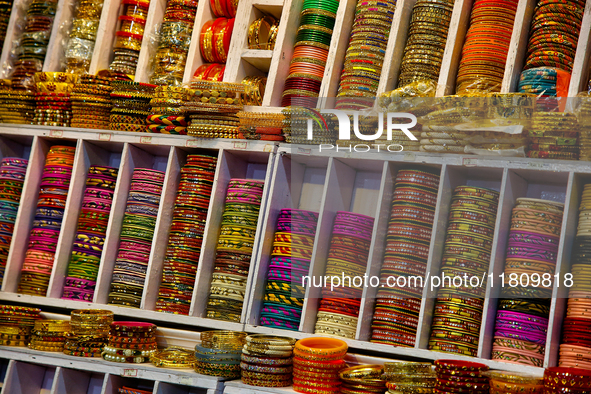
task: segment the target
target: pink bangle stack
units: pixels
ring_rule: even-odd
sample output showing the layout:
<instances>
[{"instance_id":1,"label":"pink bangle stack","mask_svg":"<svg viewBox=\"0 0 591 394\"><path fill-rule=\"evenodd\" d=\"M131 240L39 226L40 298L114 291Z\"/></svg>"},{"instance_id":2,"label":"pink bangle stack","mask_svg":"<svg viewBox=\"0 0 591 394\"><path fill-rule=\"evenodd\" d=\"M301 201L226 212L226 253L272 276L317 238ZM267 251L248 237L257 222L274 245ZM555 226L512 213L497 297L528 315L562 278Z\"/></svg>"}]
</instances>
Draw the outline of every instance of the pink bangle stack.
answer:
<instances>
[{"instance_id":1,"label":"pink bangle stack","mask_svg":"<svg viewBox=\"0 0 591 394\"><path fill-rule=\"evenodd\" d=\"M499 303L492 352L492 359L513 363L525 364L542 367L544 359L548 322L548 311L551 294L562 221L563 204L550 201L527 198L518 198L517 203L512 212L511 226L507 248L504 274L506 283L502 295L505 299ZM518 304L508 302L518 300Z\"/></svg>"},{"instance_id":2,"label":"pink bangle stack","mask_svg":"<svg viewBox=\"0 0 591 394\"><path fill-rule=\"evenodd\" d=\"M326 267L325 276L332 277L345 278L338 287L323 287L315 328L315 334L328 334L348 338L355 338L363 288L358 280L365 275L370 244L373 231L374 218L364 215L350 212L338 211L335 218Z\"/></svg>"},{"instance_id":3,"label":"pink bangle stack","mask_svg":"<svg viewBox=\"0 0 591 394\"><path fill-rule=\"evenodd\" d=\"M41 180L41 188L39 194L36 213L29 239L18 289L18 293L42 296L46 295L59 236L71 178L74 155L76 148L67 146L52 146L48 152Z\"/></svg>"},{"instance_id":4,"label":"pink bangle stack","mask_svg":"<svg viewBox=\"0 0 591 394\"><path fill-rule=\"evenodd\" d=\"M570 287L566 316L563 323L562 332L562 342L560 346L558 367L573 367L591 370L591 246L591 184L586 184L584 188L582 199L579 209L579 220L577 234L575 238L571 260L572 287Z\"/></svg>"}]
</instances>

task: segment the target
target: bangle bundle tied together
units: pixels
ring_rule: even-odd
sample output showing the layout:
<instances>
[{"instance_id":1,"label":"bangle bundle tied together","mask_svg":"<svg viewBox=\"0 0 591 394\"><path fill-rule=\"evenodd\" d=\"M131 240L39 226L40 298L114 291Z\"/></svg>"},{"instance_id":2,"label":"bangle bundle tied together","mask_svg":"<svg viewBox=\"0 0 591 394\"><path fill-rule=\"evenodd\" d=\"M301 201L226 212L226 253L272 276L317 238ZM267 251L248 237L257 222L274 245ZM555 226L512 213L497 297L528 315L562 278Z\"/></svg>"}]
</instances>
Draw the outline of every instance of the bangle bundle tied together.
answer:
<instances>
[{"instance_id":1,"label":"bangle bundle tied together","mask_svg":"<svg viewBox=\"0 0 591 394\"><path fill-rule=\"evenodd\" d=\"M7 305L0 305L0 345L5 346L18 346L25 347L29 342L30 334L36 322L42 318L40 314L41 310L36 308L32 308Z\"/></svg>"},{"instance_id":2,"label":"bangle bundle tied together","mask_svg":"<svg viewBox=\"0 0 591 394\"><path fill-rule=\"evenodd\" d=\"M386 385L389 394L428 394L433 393L437 383L437 376L431 363L423 362L393 362L389 363L385 363L384 368L385 373L381 377L387 381Z\"/></svg>"},{"instance_id":3,"label":"bangle bundle tied together","mask_svg":"<svg viewBox=\"0 0 591 394\"><path fill-rule=\"evenodd\" d=\"M70 331L69 321L65 320L37 320L33 328L30 342L27 346L31 349L42 351L63 352L65 342Z\"/></svg>"},{"instance_id":4,"label":"bangle bundle tied together","mask_svg":"<svg viewBox=\"0 0 591 394\"><path fill-rule=\"evenodd\" d=\"M95 310L90 309L86 310L75 310L71 312L70 327L71 332L64 345L63 354L82 357L100 357L104 347L107 345L110 331L110 326L113 321L113 312L106 310Z\"/></svg>"},{"instance_id":5,"label":"bangle bundle tied together","mask_svg":"<svg viewBox=\"0 0 591 394\"><path fill-rule=\"evenodd\" d=\"M290 386L292 382L292 360L293 350L296 340L291 338L262 335L250 335L246 337L246 343L243 347L241 359L241 372L242 382L253 386L266 387L283 387Z\"/></svg>"},{"instance_id":6,"label":"bangle bundle tied together","mask_svg":"<svg viewBox=\"0 0 591 394\"><path fill-rule=\"evenodd\" d=\"M195 350L195 371L202 374L221 377L229 379L235 379L240 377L240 358L247 334L245 332L225 331L207 331L201 333L201 345L196 345Z\"/></svg>"}]
</instances>

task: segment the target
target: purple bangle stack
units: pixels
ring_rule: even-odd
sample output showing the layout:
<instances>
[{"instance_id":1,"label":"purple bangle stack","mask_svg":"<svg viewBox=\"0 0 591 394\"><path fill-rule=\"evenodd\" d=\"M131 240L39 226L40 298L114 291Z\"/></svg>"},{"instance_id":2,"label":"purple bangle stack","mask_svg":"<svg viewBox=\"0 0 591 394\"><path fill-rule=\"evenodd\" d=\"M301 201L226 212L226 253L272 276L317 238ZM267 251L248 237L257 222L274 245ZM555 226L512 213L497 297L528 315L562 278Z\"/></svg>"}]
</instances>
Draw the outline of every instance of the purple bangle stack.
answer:
<instances>
[{"instance_id":1,"label":"purple bangle stack","mask_svg":"<svg viewBox=\"0 0 591 394\"><path fill-rule=\"evenodd\" d=\"M390 219L386 241L385 254L380 276L380 283L372 323L372 342L410 347L414 347L422 296L422 287L410 280L406 281L409 276L425 276L439 182L439 176L425 170L409 169L399 171L396 178ZM390 278L397 278L393 284Z\"/></svg>"},{"instance_id":2,"label":"purple bangle stack","mask_svg":"<svg viewBox=\"0 0 591 394\"><path fill-rule=\"evenodd\" d=\"M540 367L543 366L548 323L548 315L563 215L563 204L545 200L518 197L516 205L513 209L507 248L504 274L506 282L501 295L504 299L500 300L497 315L491 359Z\"/></svg>"},{"instance_id":3,"label":"purple bangle stack","mask_svg":"<svg viewBox=\"0 0 591 394\"><path fill-rule=\"evenodd\" d=\"M305 289L302 284L302 277L308 275L318 218L318 214L310 211L295 209L282 209L279 214L267 277L266 288L260 322L262 326L298 331L301 318L301 314L305 293Z\"/></svg>"},{"instance_id":4,"label":"purple bangle stack","mask_svg":"<svg viewBox=\"0 0 591 394\"><path fill-rule=\"evenodd\" d=\"M21 274L20 282L18 288L18 293L42 296L46 295L61 227L71 177L75 151L75 147L61 146L52 146L47 155L41 181L36 213L29 239Z\"/></svg>"},{"instance_id":5,"label":"purple bangle stack","mask_svg":"<svg viewBox=\"0 0 591 394\"><path fill-rule=\"evenodd\" d=\"M2 283L6 264L18 209L27 166L29 160L18 158L8 157L1 160L0 165L0 286Z\"/></svg>"},{"instance_id":6,"label":"purple bangle stack","mask_svg":"<svg viewBox=\"0 0 591 394\"><path fill-rule=\"evenodd\" d=\"M439 287L434 311L428 350L460 354L473 357L477 355L485 293L487 286L486 282L476 283L470 280L456 280L466 277L486 278L490 267L492 244L495 231L499 195L499 191L473 186L456 186L452 198L439 276L457 279L449 279Z\"/></svg>"},{"instance_id":7,"label":"purple bangle stack","mask_svg":"<svg viewBox=\"0 0 591 394\"><path fill-rule=\"evenodd\" d=\"M252 255L264 185L264 181L249 179L231 179L228 186L216 253L215 266L210 288L210 294L207 309L207 317L220 320L240 322L248 273ZM218 267L229 263L237 265L239 269L231 273L219 272Z\"/></svg>"},{"instance_id":8,"label":"purple bangle stack","mask_svg":"<svg viewBox=\"0 0 591 394\"><path fill-rule=\"evenodd\" d=\"M90 166L86 181L86 187L82 202L82 206L78 221L76 237L73 246L62 296L63 299L78 300L92 302L104 243L105 239L112 200L118 173L118 168L99 166Z\"/></svg>"},{"instance_id":9,"label":"purple bangle stack","mask_svg":"<svg viewBox=\"0 0 591 394\"><path fill-rule=\"evenodd\" d=\"M143 168L136 168L133 173L120 237L119 250L113 272L108 302L110 304L139 308L141 301L146 274L160 201L165 174L161 171Z\"/></svg>"},{"instance_id":10,"label":"purple bangle stack","mask_svg":"<svg viewBox=\"0 0 591 394\"><path fill-rule=\"evenodd\" d=\"M364 215L350 212L338 211L335 218L326 267L325 276L332 277L345 278L339 287L335 287L331 292L331 287L323 287L315 328L315 334L327 334L354 339L356 331L363 287L363 283L358 281L365 275L374 222L374 218Z\"/></svg>"},{"instance_id":11,"label":"purple bangle stack","mask_svg":"<svg viewBox=\"0 0 591 394\"><path fill-rule=\"evenodd\" d=\"M169 233L168 246L164 262L162 276L156 307L156 311L188 315L194 287L197 268L199 260L210 200L217 162L217 157L196 154L187 156L187 163L181 170L181 177L174 208L172 221Z\"/></svg>"}]
</instances>

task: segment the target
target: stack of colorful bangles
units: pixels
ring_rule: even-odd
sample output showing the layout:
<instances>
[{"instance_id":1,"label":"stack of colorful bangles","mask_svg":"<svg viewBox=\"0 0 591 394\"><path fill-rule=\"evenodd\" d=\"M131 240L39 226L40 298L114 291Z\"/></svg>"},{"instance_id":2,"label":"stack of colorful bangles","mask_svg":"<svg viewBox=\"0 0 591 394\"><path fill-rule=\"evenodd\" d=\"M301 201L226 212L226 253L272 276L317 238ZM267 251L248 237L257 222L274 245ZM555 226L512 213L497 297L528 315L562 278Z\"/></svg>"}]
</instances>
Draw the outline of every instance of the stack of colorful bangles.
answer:
<instances>
[{"instance_id":1,"label":"stack of colorful bangles","mask_svg":"<svg viewBox=\"0 0 591 394\"><path fill-rule=\"evenodd\" d=\"M566 367L591 368L591 287L589 279L591 275L591 256L589 252L591 248L591 184L586 184L584 187L579 208L579 221L571 258L572 285L569 290L569 296L567 305L566 316L562 325L562 339L560 347L558 367Z\"/></svg>"},{"instance_id":2,"label":"stack of colorful bangles","mask_svg":"<svg viewBox=\"0 0 591 394\"><path fill-rule=\"evenodd\" d=\"M31 337L30 343L27 345L30 349L42 351L63 352L65 342L70 331L69 321L65 320L36 320Z\"/></svg>"},{"instance_id":3,"label":"stack of colorful bangles","mask_svg":"<svg viewBox=\"0 0 591 394\"><path fill-rule=\"evenodd\" d=\"M492 3L486 0L476 0L473 5L469 27L464 44L456 84L456 94L471 93L499 92L501 89L509 45L511 39L518 0L498 0Z\"/></svg>"},{"instance_id":4,"label":"stack of colorful bangles","mask_svg":"<svg viewBox=\"0 0 591 394\"><path fill-rule=\"evenodd\" d=\"M531 158L557 159L568 160L578 160L579 156L579 149L578 144L579 130L578 121L575 115L571 113L557 112L538 112L533 113L531 126L528 130L530 144L527 151L527 156Z\"/></svg>"},{"instance_id":5,"label":"stack of colorful bangles","mask_svg":"<svg viewBox=\"0 0 591 394\"><path fill-rule=\"evenodd\" d=\"M92 302L103 248L105 240L109 216L118 173L118 169L113 167L91 166L86 181L86 187L82 201L82 205L78 221L77 231L72 250L66 278L63 290L62 298Z\"/></svg>"},{"instance_id":6,"label":"stack of colorful bangles","mask_svg":"<svg viewBox=\"0 0 591 394\"><path fill-rule=\"evenodd\" d=\"M34 93L22 90L17 90L7 87L3 87L0 91L0 116L2 123L25 124L30 124L33 118L35 106ZM2 82L6 81L11 82L8 80L0 80Z\"/></svg>"},{"instance_id":7,"label":"stack of colorful bangles","mask_svg":"<svg viewBox=\"0 0 591 394\"><path fill-rule=\"evenodd\" d=\"M36 90L35 97L36 105L32 124L50 126L54 126L69 127L72 115L71 108L70 95L77 79L76 75L69 74L58 72L39 72L34 75Z\"/></svg>"},{"instance_id":8,"label":"stack of colorful bangles","mask_svg":"<svg viewBox=\"0 0 591 394\"><path fill-rule=\"evenodd\" d=\"M284 115L281 113L267 113L245 112L242 111L237 114L240 122L240 126L239 130L242 138L248 139L272 141L284 141L282 125L283 127Z\"/></svg>"},{"instance_id":9,"label":"stack of colorful bangles","mask_svg":"<svg viewBox=\"0 0 591 394\"><path fill-rule=\"evenodd\" d=\"M63 353L67 355L82 357L101 357L104 346L107 346L110 330L110 326L113 321L113 312L106 310L75 310L71 312L70 327L71 332L68 337L65 344Z\"/></svg>"},{"instance_id":10,"label":"stack of colorful bangles","mask_svg":"<svg viewBox=\"0 0 591 394\"><path fill-rule=\"evenodd\" d=\"M228 379L236 379L241 377L240 361L243 347L245 343L246 332L225 331L221 330L219 331L206 331L201 333L201 344L195 346L195 357L197 360L195 363L195 371L201 374L220 377Z\"/></svg>"},{"instance_id":11,"label":"stack of colorful bangles","mask_svg":"<svg viewBox=\"0 0 591 394\"><path fill-rule=\"evenodd\" d=\"M571 72L577 47L585 5L585 0L565 0L559 4L551 0L541 0L537 2L531 24L527 52L527 57L524 68L526 70L537 67L553 67Z\"/></svg>"},{"instance_id":12,"label":"stack of colorful bangles","mask_svg":"<svg viewBox=\"0 0 591 394\"><path fill-rule=\"evenodd\" d=\"M544 393L588 393L591 389L591 371L587 368L573 368L551 367L544 370Z\"/></svg>"},{"instance_id":13,"label":"stack of colorful bangles","mask_svg":"<svg viewBox=\"0 0 591 394\"><path fill-rule=\"evenodd\" d=\"M265 387L286 387L292 385L292 360L293 350L296 340L291 338L261 335L250 335L246 337L246 343L243 348L241 358L241 378L243 383L254 386Z\"/></svg>"},{"instance_id":14,"label":"stack of colorful bangles","mask_svg":"<svg viewBox=\"0 0 591 394\"><path fill-rule=\"evenodd\" d=\"M552 201L518 197L516 205L513 209L507 247L504 275L510 286L503 287L501 296L509 300L519 299L521 307L500 301L496 319L492 355L492 359L531 365L539 367L543 367L549 315L541 312L549 308L552 291L552 279L554 275L563 216L563 204ZM533 282L524 286L519 284L519 280L524 274L529 276Z\"/></svg>"},{"instance_id":15,"label":"stack of colorful bangles","mask_svg":"<svg viewBox=\"0 0 591 394\"><path fill-rule=\"evenodd\" d=\"M114 72L122 74L135 75L138 60L144 34L144 30L150 2L149 0L123 0L123 15L119 16L120 24L119 31L116 32L116 40L113 49L114 57L109 69Z\"/></svg>"},{"instance_id":16,"label":"stack of colorful bangles","mask_svg":"<svg viewBox=\"0 0 591 394\"><path fill-rule=\"evenodd\" d=\"M110 331L108 339L108 345L104 347L101 354L103 358L108 361L123 363L141 363L149 361L150 356L157 351L156 335L156 325L150 323L134 322L113 322L110 326Z\"/></svg>"},{"instance_id":17,"label":"stack of colorful bangles","mask_svg":"<svg viewBox=\"0 0 591 394\"><path fill-rule=\"evenodd\" d=\"M267 283L261 315L260 325L270 327L298 331L301 317L305 293L302 283L302 277L308 275L318 218L318 213L304 210L292 209L282 209L279 213L267 278Z\"/></svg>"},{"instance_id":18,"label":"stack of colorful bangles","mask_svg":"<svg viewBox=\"0 0 591 394\"><path fill-rule=\"evenodd\" d=\"M215 265L238 262L247 274L234 273L232 274L213 272L207 310L207 318L239 322L241 317L248 276L248 272L253 249L264 186L264 181L249 179L230 179L228 186L216 252Z\"/></svg>"},{"instance_id":19,"label":"stack of colorful bangles","mask_svg":"<svg viewBox=\"0 0 591 394\"><path fill-rule=\"evenodd\" d=\"M40 314L41 310L36 308L32 308L7 305L0 305L0 345L5 346L18 346L23 347L28 345L31 332L36 322L42 318Z\"/></svg>"},{"instance_id":20,"label":"stack of colorful bangles","mask_svg":"<svg viewBox=\"0 0 591 394\"><path fill-rule=\"evenodd\" d=\"M198 3L198 0L169 0L166 5L166 8L160 32L160 37L158 47L154 61L154 72L149 82L158 85L178 86L182 84L187 57L190 46Z\"/></svg>"},{"instance_id":21,"label":"stack of colorful bangles","mask_svg":"<svg viewBox=\"0 0 591 394\"><path fill-rule=\"evenodd\" d=\"M35 218L28 242L28 248L25 254L25 259L21 271L21 276L18 289L18 293L42 296L46 295L54 260L70 183L75 152L76 148L67 146L56 146L51 147L47 155L41 179L40 189Z\"/></svg>"},{"instance_id":22,"label":"stack of colorful bangles","mask_svg":"<svg viewBox=\"0 0 591 394\"><path fill-rule=\"evenodd\" d=\"M421 362L386 362L384 365L384 374L382 378L387 380L386 385L389 394L405 394L424 393L426 394L433 393L437 383L437 376L431 363Z\"/></svg>"},{"instance_id":23,"label":"stack of colorful bangles","mask_svg":"<svg viewBox=\"0 0 591 394\"><path fill-rule=\"evenodd\" d=\"M429 81L437 84L445 48L454 4L454 0L419 0L414 5L407 39L402 60L398 82L398 87L400 88L417 81Z\"/></svg>"},{"instance_id":24,"label":"stack of colorful bangles","mask_svg":"<svg viewBox=\"0 0 591 394\"><path fill-rule=\"evenodd\" d=\"M21 196L26 171L28 164L28 160L14 157L5 157L0 162L0 286L3 279L16 218Z\"/></svg>"},{"instance_id":25,"label":"stack of colorful bangles","mask_svg":"<svg viewBox=\"0 0 591 394\"><path fill-rule=\"evenodd\" d=\"M376 96L389 35L396 4L395 0L385 0L381 2L369 2L365 0L359 0L356 5L354 22L344 61L343 70L341 74L335 108L341 109L357 110L372 107Z\"/></svg>"},{"instance_id":26,"label":"stack of colorful bangles","mask_svg":"<svg viewBox=\"0 0 591 394\"><path fill-rule=\"evenodd\" d=\"M290 64L289 73L285 83L282 98L281 106L300 106L310 108L315 108L317 103L319 93L325 69L339 2L335 0L306 0L303 4L299 26L295 40L294 50Z\"/></svg>"},{"instance_id":27,"label":"stack of colorful bangles","mask_svg":"<svg viewBox=\"0 0 591 394\"><path fill-rule=\"evenodd\" d=\"M74 19L73 19L68 41L65 47L65 61L66 63L65 72L73 74L83 75L88 73L93 53L104 0L88 0L82 2L78 5Z\"/></svg>"},{"instance_id":28,"label":"stack of colorful bangles","mask_svg":"<svg viewBox=\"0 0 591 394\"><path fill-rule=\"evenodd\" d=\"M516 372L488 371L486 374L489 379L489 393L492 394L519 393L542 394L544 393L544 389L543 378Z\"/></svg>"},{"instance_id":29,"label":"stack of colorful bangles","mask_svg":"<svg viewBox=\"0 0 591 394\"><path fill-rule=\"evenodd\" d=\"M113 130L133 132L145 132L147 129L146 122L146 118L150 113L151 109L150 102L153 97L156 85L136 82L122 81L112 81L113 90L110 95L113 106L111 112L109 129Z\"/></svg>"},{"instance_id":30,"label":"stack of colorful bangles","mask_svg":"<svg viewBox=\"0 0 591 394\"><path fill-rule=\"evenodd\" d=\"M145 168L136 168L132 174L130 190L120 236L119 250L113 272L108 302L112 304L139 308L141 301L149 258L152 246L152 241L157 217L164 178L164 172Z\"/></svg>"},{"instance_id":31,"label":"stack of colorful bangles","mask_svg":"<svg viewBox=\"0 0 591 394\"><path fill-rule=\"evenodd\" d=\"M383 379L384 365L368 364L363 364L344 369L339 374L341 382L341 393L355 394L378 393L384 393L386 390L386 381Z\"/></svg>"},{"instance_id":32,"label":"stack of colorful bangles","mask_svg":"<svg viewBox=\"0 0 591 394\"><path fill-rule=\"evenodd\" d=\"M181 168L180 181L173 212L171 226L169 231L168 246L163 264L162 279L156 304L157 311L188 315L194 288L196 275L201 249L214 178L217 158L212 156L195 154L187 156L187 164ZM215 267L222 270L215 272L232 274L236 272L233 268Z\"/></svg>"},{"instance_id":33,"label":"stack of colorful bangles","mask_svg":"<svg viewBox=\"0 0 591 394\"><path fill-rule=\"evenodd\" d=\"M239 128L239 120L236 114L243 109L242 102L239 95L244 92L245 85L238 83L229 83L197 80L193 80L187 96L187 101L182 109L190 116L191 121L187 130L188 134L194 136L202 138L238 138Z\"/></svg>"},{"instance_id":34,"label":"stack of colorful bangles","mask_svg":"<svg viewBox=\"0 0 591 394\"><path fill-rule=\"evenodd\" d=\"M441 274L452 277L470 275L480 278L488 275L498 206L499 192L485 188L466 186L459 186L454 189L449 216L443 255L441 262ZM459 286L448 286L440 288L437 295L429 344L429 350L454 353L475 357L477 353L481 325L486 283L474 285L466 282Z\"/></svg>"},{"instance_id":35,"label":"stack of colorful bangles","mask_svg":"<svg viewBox=\"0 0 591 394\"><path fill-rule=\"evenodd\" d=\"M565 91L567 91L570 83L571 76L569 72L557 68L545 67L537 67L522 71L520 76L518 88L518 92L533 94L539 98L543 98L561 96L566 96ZM557 105L547 98L546 100L538 100L538 106L541 108L555 108Z\"/></svg>"},{"instance_id":36,"label":"stack of colorful bangles","mask_svg":"<svg viewBox=\"0 0 591 394\"><path fill-rule=\"evenodd\" d=\"M112 106L110 95L113 89L110 78L85 74L80 76L77 84L75 85L71 94L72 110L72 118L70 123L71 127L89 128L96 129L109 129Z\"/></svg>"},{"instance_id":37,"label":"stack of colorful bangles","mask_svg":"<svg viewBox=\"0 0 591 394\"><path fill-rule=\"evenodd\" d=\"M207 63L225 64L227 60L233 30L235 21L234 17L228 18L221 16L216 19L208 20L202 27L200 34L200 49L201 55Z\"/></svg>"},{"instance_id":38,"label":"stack of colorful bangles","mask_svg":"<svg viewBox=\"0 0 591 394\"><path fill-rule=\"evenodd\" d=\"M182 87L163 86L159 86L155 88L153 97L150 102L151 107L151 111L146 120L147 127L147 131L153 133L159 133L181 135L187 135L187 122L184 111L182 108L186 95L186 89Z\"/></svg>"},{"instance_id":39,"label":"stack of colorful bangles","mask_svg":"<svg viewBox=\"0 0 591 394\"><path fill-rule=\"evenodd\" d=\"M195 352L191 350L175 346L170 346L162 350L156 351L150 355L150 362L158 367L167 368L193 368L196 361Z\"/></svg>"},{"instance_id":40,"label":"stack of colorful bangles","mask_svg":"<svg viewBox=\"0 0 591 394\"><path fill-rule=\"evenodd\" d=\"M439 176L427 170L408 169L399 171L396 177L391 212L386 241L384 260L380 274L382 287L378 290L372 324L372 342L414 347L422 296L422 288L409 283L404 286L389 287L387 282L389 277L403 277L411 275L425 276L426 270L439 183Z\"/></svg>"},{"instance_id":41,"label":"stack of colorful bangles","mask_svg":"<svg viewBox=\"0 0 591 394\"><path fill-rule=\"evenodd\" d=\"M483 364L465 361L445 360L440 359L434 362L437 375L436 392L456 392L487 393L489 389L488 379L484 373L490 368Z\"/></svg>"},{"instance_id":42,"label":"stack of colorful bangles","mask_svg":"<svg viewBox=\"0 0 591 394\"><path fill-rule=\"evenodd\" d=\"M5 40L9 21L12 8L13 4L13 0L3 0L0 4L0 48L2 48Z\"/></svg>"},{"instance_id":43,"label":"stack of colorful bangles","mask_svg":"<svg viewBox=\"0 0 591 394\"><path fill-rule=\"evenodd\" d=\"M347 344L343 341L335 338L321 337L309 337L296 342L294 350L293 367L293 387L294 391L304 393L316 393L335 394L340 392L340 383L339 374L346 366L344 359L348 349Z\"/></svg>"},{"instance_id":44,"label":"stack of colorful bangles","mask_svg":"<svg viewBox=\"0 0 591 394\"><path fill-rule=\"evenodd\" d=\"M370 244L373 231L374 218L365 215L342 211L337 211L333 227L325 274L327 276L346 277L365 276ZM355 338L362 293L363 289L361 285L345 281L341 286L332 290L323 287L315 328L315 333L330 334L352 339Z\"/></svg>"},{"instance_id":45,"label":"stack of colorful bangles","mask_svg":"<svg viewBox=\"0 0 591 394\"><path fill-rule=\"evenodd\" d=\"M35 86L35 82L32 77L36 72L40 72L43 66L51 33L58 2L54 0L34 0L30 2L26 11L26 21L22 34L18 43L18 59L14 65L13 71L11 75L12 85L14 89L34 90Z\"/></svg>"}]
</instances>

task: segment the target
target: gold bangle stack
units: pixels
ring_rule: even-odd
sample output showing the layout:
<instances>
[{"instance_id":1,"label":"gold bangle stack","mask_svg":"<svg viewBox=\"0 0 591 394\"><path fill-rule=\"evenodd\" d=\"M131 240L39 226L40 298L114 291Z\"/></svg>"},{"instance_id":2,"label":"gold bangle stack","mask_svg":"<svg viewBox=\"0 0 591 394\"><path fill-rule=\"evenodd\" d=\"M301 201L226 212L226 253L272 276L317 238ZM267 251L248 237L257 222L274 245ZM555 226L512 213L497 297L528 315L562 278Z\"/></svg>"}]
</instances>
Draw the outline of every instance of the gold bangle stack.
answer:
<instances>
[{"instance_id":1,"label":"gold bangle stack","mask_svg":"<svg viewBox=\"0 0 591 394\"><path fill-rule=\"evenodd\" d=\"M293 350L296 340L288 337L269 336L260 334L261 335L250 335L246 337L246 343L243 348L241 360L241 370L242 382L249 385L263 387L286 387L292 385L292 360Z\"/></svg>"},{"instance_id":2,"label":"gold bangle stack","mask_svg":"<svg viewBox=\"0 0 591 394\"><path fill-rule=\"evenodd\" d=\"M341 389L341 393L348 394L382 393L386 390L386 381L381 378L384 368L382 365L361 365L353 367L347 368L341 371L339 375L342 382Z\"/></svg>"},{"instance_id":3,"label":"gold bangle stack","mask_svg":"<svg viewBox=\"0 0 591 394\"><path fill-rule=\"evenodd\" d=\"M437 376L431 363L421 362L393 362L389 363L385 363L384 368L385 373L381 377L387 381L388 394L428 394L433 393L437 382Z\"/></svg>"},{"instance_id":4,"label":"gold bangle stack","mask_svg":"<svg viewBox=\"0 0 591 394\"><path fill-rule=\"evenodd\" d=\"M150 356L150 362L158 367L171 368L193 368L197 360L196 359L193 351L181 347L171 346L155 353Z\"/></svg>"},{"instance_id":5,"label":"gold bangle stack","mask_svg":"<svg viewBox=\"0 0 591 394\"><path fill-rule=\"evenodd\" d=\"M241 81L245 86L245 90L240 96L244 105L257 106L261 106L263 102L263 98L265 91L267 79L266 77L251 76L247 76Z\"/></svg>"},{"instance_id":6,"label":"gold bangle stack","mask_svg":"<svg viewBox=\"0 0 591 394\"><path fill-rule=\"evenodd\" d=\"M62 352L67 336L70 331L70 325L68 320L39 320L35 322L31 339L28 348L41 351L49 351Z\"/></svg>"},{"instance_id":7,"label":"gold bangle stack","mask_svg":"<svg viewBox=\"0 0 591 394\"><path fill-rule=\"evenodd\" d=\"M240 357L247 333L243 332L229 331L219 330L221 331L207 331L201 333L201 344L195 346L195 372L212 376L217 376L230 379L234 379L240 377Z\"/></svg>"},{"instance_id":8,"label":"gold bangle stack","mask_svg":"<svg viewBox=\"0 0 591 394\"><path fill-rule=\"evenodd\" d=\"M9 346L26 346L28 342L29 336L35 324L35 322L41 319L40 313L40 309L7 305L0 305L0 345Z\"/></svg>"},{"instance_id":9,"label":"gold bangle stack","mask_svg":"<svg viewBox=\"0 0 591 394\"><path fill-rule=\"evenodd\" d=\"M71 312L70 328L71 332L64 345L64 353L77 356L90 357L99 357L103 348L107 343L108 336L110 331L110 326L113 321L113 312L106 310L96 310L88 309L86 310L75 310ZM101 350L89 352L87 349Z\"/></svg>"},{"instance_id":10,"label":"gold bangle stack","mask_svg":"<svg viewBox=\"0 0 591 394\"><path fill-rule=\"evenodd\" d=\"M250 24L248 32L248 48L251 49L273 50L275 45L278 29L278 21L274 18L270 16L264 16L264 17L257 19Z\"/></svg>"}]
</instances>

